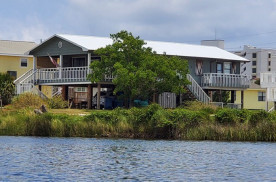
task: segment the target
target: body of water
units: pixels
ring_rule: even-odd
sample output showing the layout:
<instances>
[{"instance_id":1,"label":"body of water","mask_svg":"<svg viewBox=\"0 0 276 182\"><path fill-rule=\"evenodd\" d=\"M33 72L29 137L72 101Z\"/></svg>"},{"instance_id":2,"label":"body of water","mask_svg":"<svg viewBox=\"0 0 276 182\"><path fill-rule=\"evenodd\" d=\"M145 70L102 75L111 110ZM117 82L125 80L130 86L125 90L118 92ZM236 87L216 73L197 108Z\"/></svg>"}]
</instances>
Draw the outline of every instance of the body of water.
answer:
<instances>
[{"instance_id":1,"label":"body of water","mask_svg":"<svg viewBox=\"0 0 276 182\"><path fill-rule=\"evenodd\" d=\"M0 137L0 181L124 181L122 180L131 181L276 181L276 143L270 143L230 142L196 141L135 140L121 139L97 139L75 138L50 138L28 137Z\"/></svg>"}]
</instances>

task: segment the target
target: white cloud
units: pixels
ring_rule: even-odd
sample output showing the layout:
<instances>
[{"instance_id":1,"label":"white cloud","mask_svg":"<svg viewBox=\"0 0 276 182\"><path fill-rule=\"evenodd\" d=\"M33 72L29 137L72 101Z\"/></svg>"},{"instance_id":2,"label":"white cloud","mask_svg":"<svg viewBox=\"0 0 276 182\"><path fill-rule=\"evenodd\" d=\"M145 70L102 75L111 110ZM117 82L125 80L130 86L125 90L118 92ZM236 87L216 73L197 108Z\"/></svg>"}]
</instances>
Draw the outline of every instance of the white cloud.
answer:
<instances>
[{"instance_id":1,"label":"white cloud","mask_svg":"<svg viewBox=\"0 0 276 182\"><path fill-rule=\"evenodd\" d=\"M56 2L56 9L51 11L51 17L47 17L40 14L40 6L34 11L35 15L40 15L34 17L27 14L30 17L18 17L18 19L8 19L2 20L0 14L0 19L2 26L0 24L0 38L4 39L8 37L19 39L28 39L37 41L41 38L46 38L55 33L63 33L80 34L100 36L109 36L110 33L115 33L123 29L130 31L144 39L153 40L199 43L203 39L214 39L216 30L218 39L226 39L226 47L237 47L246 44L259 44L267 42L271 42L275 34L264 34L260 36L251 36L249 35L265 32L276 31L276 0L242 0L232 0L230 1L222 0L126 0L65 0Z\"/></svg>"},{"instance_id":2,"label":"white cloud","mask_svg":"<svg viewBox=\"0 0 276 182\"><path fill-rule=\"evenodd\" d=\"M32 18L28 21L21 22L20 20L7 19L3 22L5 26L3 26L5 27L0 29L0 39L11 40L31 41L37 42L37 43L41 40L39 39L44 39L52 34L47 26L39 21L39 20L35 18Z\"/></svg>"}]
</instances>

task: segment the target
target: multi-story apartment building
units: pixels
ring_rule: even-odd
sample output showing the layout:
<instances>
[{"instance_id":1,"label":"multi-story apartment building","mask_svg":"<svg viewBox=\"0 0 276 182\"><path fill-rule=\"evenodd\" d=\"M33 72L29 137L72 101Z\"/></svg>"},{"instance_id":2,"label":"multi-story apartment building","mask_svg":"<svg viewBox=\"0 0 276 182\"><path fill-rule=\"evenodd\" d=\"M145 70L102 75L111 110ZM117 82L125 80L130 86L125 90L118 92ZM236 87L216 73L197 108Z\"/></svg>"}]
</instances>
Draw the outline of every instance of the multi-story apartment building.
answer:
<instances>
[{"instance_id":1,"label":"multi-story apartment building","mask_svg":"<svg viewBox=\"0 0 276 182\"><path fill-rule=\"evenodd\" d=\"M238 51L234 52L234 53L247 59L251 61L241 64L241 74L251 75L253 79L254 78L260 78L260 73L276 71L276 57L273 55L276 55L276 50L274 49L268 49L258 48L251 46L245 45L242 51Z\"/></svg>"}]
</instances>

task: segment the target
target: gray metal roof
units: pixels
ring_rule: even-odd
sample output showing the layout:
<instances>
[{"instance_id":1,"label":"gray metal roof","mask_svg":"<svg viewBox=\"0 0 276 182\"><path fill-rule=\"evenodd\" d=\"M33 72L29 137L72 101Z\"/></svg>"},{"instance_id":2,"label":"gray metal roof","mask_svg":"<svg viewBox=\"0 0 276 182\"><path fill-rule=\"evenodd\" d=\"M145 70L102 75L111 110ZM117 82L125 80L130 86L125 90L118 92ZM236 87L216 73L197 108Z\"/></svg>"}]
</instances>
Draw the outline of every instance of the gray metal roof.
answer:
<instances>
[{"instance_id":1,"label":"gray metal roof","mask_svg":"<svg viewBox=\"0 0 276 182\"><path fill-rule=\"evenodd\" d=\"M24 55L25 52L29 51L29 50L34 48L37 44L35 42L19 41L4 40L0 40L0 55L18 56L20 56Z\"/></svg>"}]
</instances>

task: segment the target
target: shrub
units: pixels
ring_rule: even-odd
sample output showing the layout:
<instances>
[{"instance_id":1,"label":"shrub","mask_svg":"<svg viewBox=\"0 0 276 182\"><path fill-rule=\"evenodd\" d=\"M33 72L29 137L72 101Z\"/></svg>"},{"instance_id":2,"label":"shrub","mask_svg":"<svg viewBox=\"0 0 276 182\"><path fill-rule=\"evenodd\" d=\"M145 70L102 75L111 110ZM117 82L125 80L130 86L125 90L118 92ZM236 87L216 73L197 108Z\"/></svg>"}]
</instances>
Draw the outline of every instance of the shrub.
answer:
<instances>
[{"instance_id":1,"label":"shrub","mask_svg":"<svg viewBox=\"0 0 276 182\"><path fill-rule=\"evenodd\" d=\"M224 108L225 109L220 109L216 114L215 118L218 123L223 124L235 124L239 119L236 113L238 112L234 109Z\"/></svg>"},{"instance_id":2,"label":"shrub","mask_svg":"<svg viewBox=\"0 0 276 182\"><path fill-rule=\"evenodd\" d=\"M61 96L57 96L59 97L54 97L47 100L47 101L49 108L54 109L60 109L67 108L68 106L68 102L64 100Z\"/></svg>"},{"instance_id":3,"label":"shrub","mask_svg":"<svg viewBox=\"0 0 276 182\"><path fill-rule=\"evenodd\" d=\"M250 125L253 126L257 126L258 123L270 121L272 120L272 114L269 113L263 110L261 110L259 111L253 112L250 117L249 122Z\"/></svg>"},{"instance_id":4,"label":"shrub","mask_svg":"<svg viewBox=\"0 0 276 182\"><path fill-rule=\"evenodd\" d=\"M20 95L13 98L12 101L12 106L17 109L30 108L38 108L42 105L47 105L45 100L44 100L37 95L29 92L25 92L27 93L20 94Z\"/></svg>"},{"instance_id":5,"label":"shrub","mask_svg":"<svg viewBox=\"0 0 276 182\"><path fill-rule=\"evenodd\" d=\"M13 79L12 78L9 74L5 73L0 73L0 96L2 100L4 106L5 105L10 104L13 94L14 96L15 87L13 83Z\"/></svg>"},{"instance_id":6,"label":"shrub","mask_svg":"<svg viewBox=\"0 0 276 182\"><path fill-rule=\"evenodd\" d=\"M240 110L235 110L236 112L237 117L238 121L238 122L243 123L245 123L250 117L250 112L246 109L242 109Z\"/></svg>"}]
</instances>

